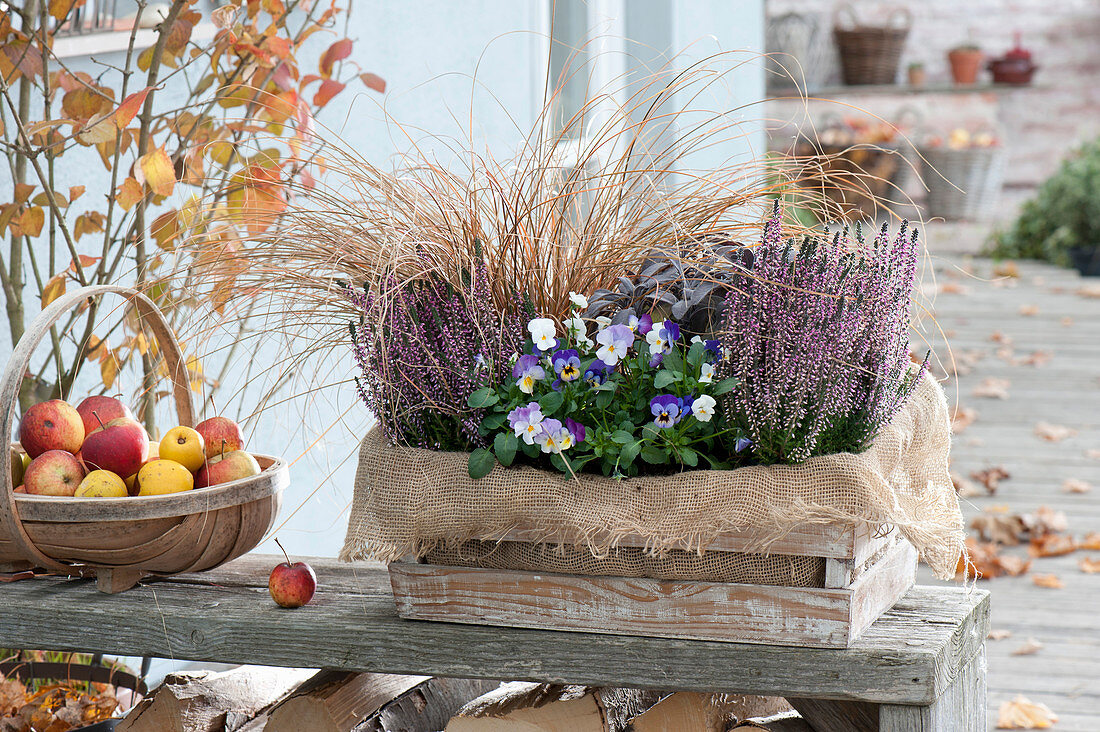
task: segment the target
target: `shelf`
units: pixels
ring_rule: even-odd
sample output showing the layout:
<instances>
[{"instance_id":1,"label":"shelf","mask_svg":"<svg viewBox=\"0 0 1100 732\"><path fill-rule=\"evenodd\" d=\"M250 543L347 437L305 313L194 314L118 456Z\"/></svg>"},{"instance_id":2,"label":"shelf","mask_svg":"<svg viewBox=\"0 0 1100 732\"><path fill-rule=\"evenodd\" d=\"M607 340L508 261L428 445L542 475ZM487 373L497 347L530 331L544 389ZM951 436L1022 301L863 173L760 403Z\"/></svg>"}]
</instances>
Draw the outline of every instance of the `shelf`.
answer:
<instances>
[{"instance_id":1,"label":"shelf","mask_svg":"<svg viewBox=\"0 0 1100 732\"><path fill-rule=\"evenodd\" d=\"M806 95L809 98L829 98L847 96L870 95L945 94L1005 93L1041 89L1046 87L1033 84L1024 85L983 83L968 85L959 85L944 83L936 83L916 87L905 84L879 85L848 85L824 87ZM788 95L792 98L800 98L800 91L792 87L777 89L769 89L767 93L774 98L780 95Z\"/></svg>"}]
</instances>

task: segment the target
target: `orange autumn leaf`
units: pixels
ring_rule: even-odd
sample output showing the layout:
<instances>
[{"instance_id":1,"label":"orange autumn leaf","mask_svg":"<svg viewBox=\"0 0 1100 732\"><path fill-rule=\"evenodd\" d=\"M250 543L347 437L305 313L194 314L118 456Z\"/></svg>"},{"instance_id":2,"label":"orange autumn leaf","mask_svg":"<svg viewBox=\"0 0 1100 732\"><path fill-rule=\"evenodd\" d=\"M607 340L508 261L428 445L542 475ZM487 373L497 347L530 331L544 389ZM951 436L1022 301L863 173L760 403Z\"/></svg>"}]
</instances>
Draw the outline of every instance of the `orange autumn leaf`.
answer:
<instances>
[{"instance_id":1,"label":"orange autumn leaf","mask_svg":"<svg viewBox=\"0 0 1100 732\"><path fill-rule=\"evenodd\" d=\"M1080 570L1085 573L1092 574L1100 573L1100 558L1088 557L1083 557L1079 560L1078 565Z\"/></svg>"},{"instance_id":2,"label":"orange autumn leaf","mask_svg":"<svg viewBox=\"0 0 1100 732\"><path fill-rule=\"evenodd\" d=\"M50 278L44 286L41 298L41 304L43 308L65 293L66 289L66 277L65 273L60 273Z\"/></svg>"},{"instance_id":3,"label":"orange autumn leaf","mask_svg":"<svg viewBox=\"0 0 1100 732\"><path fill-rule=\"evenodd\" d=\"M1077 434L1077 430L1062 425L1054 424L1043 421L1039 421L1035 426L1035 434L1045 440L1051 442L1059 442Z\"/></svg>"},{"instance_id":4,"label":"orange autumn leaf","mask_svg":"<svg viewBox=\"0 0 1100 732\"><path fill-rule=\"evenodd\" d=\"M124 210L128 210L141 200L143 193L141 185L138 181L131 177L127 177L123 182L116 193L116 201Z\"/></svg>"},{"instance_id":5,"label":"orange autumn leaf","mask_svg":"<svg viewBox=\"0 0 1100 732\"><path fill-rule=\"evenodd\" d=\"M1077 550L1077 544L1071 536L1050 533L1031 538L1028 548L1029 555L1035 557L1049 557L1066 555Z\"/></svg>"},{"instance_id":6,"label":"orange autumn leaf","mask_svg":"<svg viewBox=\"0 0 1100 732\"><path fill-rule=\"evenodd\" d=\"M12 223L18 231L16 235L31 237L36 237L40 235L45 221L45 214L43 209L38 206L27 207L22 213L17 215L13 218Z\"/></svg>"},{"instance_id":7,"label":"orange autumn leaf","mask_svg":"<svg viewBox=\"0 0 1100 732\"><path fill-rule=\"evenodd\" d=\"M153 87L147 87L144 89L127 96L114 112L113 119L114 125L119 129L125 128L131 122L145 102L147 96L153 89Z\"/></svg>"},{"instance_id":8,"label":"orange autumn leaf","mask_svg":"<svg viewBox=\"0 0 1100 732\"><path fill-rule=\"evenodd\" d=\"M1036 574L1032 576L1033 584L1039 587L1050 589L1060 589L1064 588L1064 584L1060 578L1054 574Z\"/></svg>"},{"instance_id":9,"label":"orange autumn leaf","mask_svg":"<svg viewBox=\"0 0 1100 732\"><path fill-rule=\"evenodd\" d=\"M75 186L71 186L69 190L69 200L70 204L76 201L85 191L85 186L81 185L77 185Z\"/></svg>"},{"instance_id":10,"label":"orange autumn leaf","mask_svg":"<svg viewBox=\"0 0 1100 732\"><path fill-rule=\"evenodd\" d=\"M79 4L83 4L82 0L49 0L48 9L49 14L57 21L61 21L65 20L69 13Z\"/></svg>"},{"instance_id":11,"label":"orange autumn leaf","mask_svg":"<svg viewBox=\"0 0 1100 732\"><path fill-rule=\"evenodd\" d=\"M323 107L335 96L344 89L346 85L331 79L324 79L318 90L314 95L313 100L313 104L318 107Z\"/></svg>"},{"instance_id":12,"label":"orange autumn leaf","mask_svg":"<svg viewBox=\"0 0 1100 732\"><path fill-rule=\"evenodd\" d=\"M1022 695L1017 695L1013 700L1004 702L998 710L997 729L1011 729L1021 730L1048 729L1058 720L1058 716L1044 704L1032 702Z\"/></svg>"},{"instance_id":13,"label":"orange autumn leaf","mask_svg":"<svg viewBox=\"0 0 1100 732\"><path fill-rule=\"evenodd\" d=\"M366 87L379 93L384 93L386 88L386 81L374 73L362 73L359 77Z\"/></svg>"},{"instance_id":14,"label":"orange autumn leaf","mask_svg":"<svg viewBox=\"0 0 1100 732\"><path fill-rule=\"evenodd\" d=\"M178 212L174 209L157 217L153 222L150 228L150 232L160 248L170 252L174 247L174 243L178 237L179 233L179 227Z\"/></svg>"},{"instance_id":15,"label":"orange autumn leaf","mask_svg":"<svg viewBox=\"0 0 1100 732\"><path fill-rule=\"evenodd\" d=\"M1079 543L1079 548L1083 550L1089 550L1100 551L1100 533L1096 532L1089 532Z\"/></svg>"},{"instance_id":16,"label":"orange autumn leaf","mask_svg":"<svg viewBox=\"0 0 1100 732\"><path fill-rule=\"evenodd\" d=\"M158 196L167 196L171 194L176 183L174 168L169 157L163 148L158 148L141 157L138 162L138 168L135 173L140 172L144 179L144 183Z\"/></svg>"},{"instance_id":17,"label":"orange autumn leaf","mask_svg":"<svg viewBox=\"0 0 1100 732\"><path fill-rule=\"evenodd\" d=\"M346 38L335 42L323 53L319 63L319 69L323 78L330 78L332 75L333 67L337 61L343 60L351 54L352 48L352 41Z\"/></svg>"}]
</instances>

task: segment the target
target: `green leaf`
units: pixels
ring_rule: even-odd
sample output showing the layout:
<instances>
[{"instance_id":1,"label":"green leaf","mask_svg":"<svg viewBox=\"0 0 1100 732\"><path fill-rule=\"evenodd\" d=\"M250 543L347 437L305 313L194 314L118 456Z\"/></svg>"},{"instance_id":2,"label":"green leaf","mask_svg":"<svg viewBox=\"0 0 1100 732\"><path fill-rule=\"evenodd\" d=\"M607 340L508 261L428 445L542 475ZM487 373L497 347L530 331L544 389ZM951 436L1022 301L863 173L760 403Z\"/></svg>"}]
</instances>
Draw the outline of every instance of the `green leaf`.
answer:
<instances>
[{"instance_id":1,"label":"green leaf","mask_svg":"<svg viewBox=\"0 0 1100 732\"><path fill-rule=\"evenodd\" d=\"M672 384L682 380L682 374L663 368L656 375L654 379L654 387L658 389L663 389Z\"/></svg>"},{"instance_id":2,"label":"green leaf","mask_svg":"<svg viewBox=\"0 0 1100 732\"><path fill-rule=\"evenodd\" d=\"M643 443L640 441L635 441L625 446L620 453L620 463L624 465L630 465L638 456L642 448Z\"/></svg>"},{"instance_id":3,"label":"green leaf","mask_svg":"<svg viewBox=\"0 0 1100 732\"><path fill-rule=\"evenodd\" d=\"M651 464L664 464L668 462L668 455L666 451L652 446L646 446L641 449L641 456L644 461Z\"/></svg>"},{"instance_id":4,"label":"green leaf","mask_svg":"<svg viewBox=\"0 0 1100 732\"><path fill-rule=\"evenodd\" d=\"M713 395L717 396L727 393L735 388L739 383L737 379L732 377L718 381L710 391Z\"/></svg>"},{"instance_id":5,"label":"green leaf","mask_svg":"<svg viewBox=\"0 0 1100 732\"><path fill-rule=\"evenodd\" d=\"M496 463L496 459L490 450L483 448L479 448L471 452L468 463L468 471L471 478L475 480L479 479L489 474Z\"/></svg>"},{"instance_id":6,"label":"green leaf","mask_svg":"<svg viewBox=\"0 0 1100 732\"><path fill-rule=\"evenodd\" d=\"M613 392L605 392L598 393L596 400L596 405L599 409L604 410L608 408L614 400L614 396Z\"/></svg>"},{"instance_id":7,"label":"green leaf","mask_svg":"<svg viewBox=\"0 0 1100 732\"><path fill-rule=\"evenodd\" d=\"M643 426L642 430L644 438L654 439L658 438L661 432L661 428L657 427L653 422L648 422Z\"/></svg>"},{"instance_id":8,"label":"green leaf","mask_svg":"<svg viewBox=\"0 0 1100 732\"><path fill-rule=\"evenodd\" d=\"M692 344L688 351L687 360L690 365L698 367L700 365L705 347L704 342L700 341Z\"/></svg>"},{"instance_id":9,"label":"green leaf","mask_svg":"<svg viewBox=\"0 0 1100 732\"><path fill-rule=\"evenodd\" d=\"M495 393L493 389L489 387L483 387L470 394L467 401L468 405L473 408L484 408L492 405L498 402L499 398Z\"/></svg>"},{"instance_id":10,"label":"green leaf","mask_svg":"<svg viewBox=\"0 0 1100 732\"><path fill-rule=\"evenodd\" d=\"M494 450L498 461L504 466L510 466L514 459L518 446L518 439L512 432L502 432L497 434L494 440Z\"/></svg>"},{"instance_id":11,"label":"green leaf","mask_svg":"<svg viewBox=\"0 0 1100 732\"><path fill-rule=\"evenodd\" d=\"M529 458L535 458L541 453L541 447L536 443L529 444L523 442L519 444L521 451Z\"/></svg>"},{"instance_id":12,"label":"green leaf","mask_svg":"<svg viewBox=\"0 0 1100 732\"><path fill-rule=\"evenodd\" d=\"M507 418L506 414L498 413L494 413L486 416L481 423L481 427L488 432L496 431L502 427Z\"/></svg>"},{"instance_id":13,"label":"green leaf","mask_svg":"<svg viewBox=\"0 0 1100 732\"><path fill-rule=\"evenodd\" d=\"M680 458L683 464L693 467L697 466L699 461L699 456L697 452L691 448L686 447L681 449L680 454Z\"/></svg>"},{"instance_id":14,"label":"green leaf","mask_svg":"<svg viewBox=\"0 0 1100 732\"><path fill-rule=\"evenodd\" d=\"M623 429L615 430L611 435L611 439L615 442L621 444L629 444L635 440L634 435Z\"/></svg>"},{"instance_id":15,"label":"green leaf","mask_svg":"<svg viewBox=\"0 0 1100 732\"><path fill-rule=\"evenodd\" d=\"M662 361L662 368L676 372L683 372L685 369L681 350L677 347L673 347L671 351L667 353Z\"/></svg>"},{"instance_id":16,"label":"green leaf","mask_svg":"<svg viewBox=\"0 0 1100 732\"><path fill-rule=\"evenodd\" d=\"M538 399L540 410L545 417L549 417L559 410L563 403L563 396L558 392L551 392Z\"/></svg>"}]
</instances>

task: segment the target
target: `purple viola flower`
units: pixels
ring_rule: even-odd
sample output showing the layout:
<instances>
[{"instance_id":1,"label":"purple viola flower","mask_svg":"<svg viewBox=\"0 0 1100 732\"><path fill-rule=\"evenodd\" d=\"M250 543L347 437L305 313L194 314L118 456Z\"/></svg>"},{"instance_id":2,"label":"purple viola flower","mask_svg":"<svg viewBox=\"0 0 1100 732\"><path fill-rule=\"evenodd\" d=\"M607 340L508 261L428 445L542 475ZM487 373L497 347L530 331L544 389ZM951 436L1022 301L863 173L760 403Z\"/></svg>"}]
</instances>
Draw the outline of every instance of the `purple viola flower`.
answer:
<instances>
[{"instance_id":1,"label":"purple viola flower","mask_svg":"<svg viewBox=\"0 0 1100 732\"><path fill-rule=\"evenodd\" d=\"M586 433L586 429L584 425L568 417L565 421L565 426L571 435L572 437L572 444L578 444L584 441Z\"/></svg>"},{"instance_id":2,"label":"purple viola flower","mask_svg":"<svg viewBox=\"0 0 1100 732\"><path fill-rule=\"evenodd\" d=\"M740 452L752 446L753 444L752 440L746 437L741 437L736 441L735 446L735 451Z\"/></svg>"},{"instance_id":3,"label":"purple viola flower","mask_svg":"<svg viewBox=\"0 0 1100 732\"><path fill-rule=\"evenodd\" d=\"M647 335L653 327L653 320L651 314L645 313L638 320L637 327L637 331L643 336Z\"/></svg>"},{"instance_id":4,"label":"purple viola flower","mask_svg":"<svg viewBox=\"0 0 1100 732\"><path fill-rule=\"evenodd\" d=\"M533 392L535 382L544 379L546 375L545 371L539 363L538 356L528 354L520 356L513 367L512 376L516 379L516 383L524 393L529 394Z\"/></svg>"},{"instance_id":5,"label":"purple viola flower","mask_svg":"<svg viewBox=\"0 0 1100 732\"><path fill-rule=\"evenodd\" d=\"M692 406L695 400L695 396L689 394L681 398L681 419L689 416L692 412Z\"/></svg>"},{"instance_id":6,"label":"purple viola flower","mask_svg":"<svg viewBox=\"0 0 1100 732\"><path fill-rule=\"evenodd\" d=\"M718 359L720 356L720 344L718 340L714 339L703 340L705 353L712 355L714 359Z\"/></svg>"},{"instance_id":7,"label":"purple viola flower","mask_svg":"<svg viewBox=\"0 0 1100 732\"><path fill-rule=\"evenodd\" d=\"M595 359L586 370L584 374L584 379L590 384L594 386L600 385L606 382L610 369L610 367L600 359Z\"/></svg>"},{"instance_id":8,"label":"purple viola flower","mask_svg":"<svg viewBox=\"0 0 1100 732\"><path fill-rule=\"evenodd\" d=\"M682 416L682 410L683 404L681 399L673 395L665 395L654 397L651 401L651 411L654 416L654 424L660 428L664 429L673 427L679 421Z\"/></svg>"},{"instance_id":9,"label":"purple viola flower","mask_svg":"<svg viewBox=\"0 0 1100 732\"><path fill-rule=\"evenodd\" d=\"M669 343L674 343L680 339L680 326L675 322L666 319L661 324L664 336Z\"/></svg>"},{"instance_id":10,"label":"purple viola flower","mask_svg":"<svg viewBox=\"0 0 1100 732\"><path fill-rule=\"evenodd\" d=\"M581 377L580 364L580 359L577 351L573 349L566 349L555 352L552 358L552 364L554 372L558 375L560 381L565 382L571 382Z\"/></svg>"},{"instance_id":11,"label":"purple viola flower","mask_svg":"<svg viewBox=\"0 0 1100 732\"><path fill-rule=\"evenodd\" d=\"M596 352L596 357L609 366L616 366L618 362L626 357L628 351L634 340L634 334L627 325L610 325L597 333L596 341L602 346Z\"/></svg>"},{"instance_id":12,"label":"purple viola flower","mask_svg":"<svg viewBox=\"0 0 1100 732\"><path fill-rule=\"evenodd\" d=\"M649 366L654 369L658 368L662 364L665 353L663 352L657 352L652 355L649 361Z\"/></svg>"},{"instance_id":13,"label":"purple viola flower","mask_svg":"<svg viewBox=\"0 0 1100 732\"><path fill-rule=\"evenodd\" d=\"M548 418L541 422L542 431L535 438L535 442L540 445L543 453L559 453L568 448L572 443L572 435L558 419Z\"/></svg>"},{"instance_id":14,"label":"purple viola flower","mask_svg":"<svg viewBox=\"0 0 1100 732\"><path fill-rule=\"evenodd\" d=\"M646 336L652 354L661 354L670 352L673 346L680 336L680 329L678 325L672 321L666 320L654 324Z\"/></svg>"},{"instance_id":15,"label":"purple viola flower","mask_svg":"<svg viewBox=\"0 0 1100 732\"><path fill-rule=\"evenodd\" d=\"M544 420L540 406L537 402L531 402L525 407L520 407L513 410L509 413L507 418L517 437L521 437L527 445L534 444L534 440L542 431L542 424Z\"/></svg>"}]
</instances>

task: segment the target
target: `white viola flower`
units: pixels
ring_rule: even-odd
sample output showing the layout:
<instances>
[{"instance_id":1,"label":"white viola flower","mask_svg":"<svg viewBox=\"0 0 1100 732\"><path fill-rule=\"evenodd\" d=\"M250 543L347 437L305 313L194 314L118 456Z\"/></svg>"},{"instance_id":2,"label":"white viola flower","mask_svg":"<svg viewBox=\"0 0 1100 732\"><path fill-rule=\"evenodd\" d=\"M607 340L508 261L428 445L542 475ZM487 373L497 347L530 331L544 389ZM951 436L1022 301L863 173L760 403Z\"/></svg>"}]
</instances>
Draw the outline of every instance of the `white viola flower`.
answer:
<instances>
[{"instance_id":1,"label":"white viola flower","mask_svg":"<svg viewBox=\"0 0 1100 732\"><path fill-rule=\"evenodd\" d=\"M699 343L703 342L703 340L700 336L696 335L690 339L690 343L692 344Z\"/></svg>"},{"instance_id":2,"label":"white viola flower","mask_svg":"<svg viewBox=\"0 0 1100 732\"><path fill-rule=\"evenodd\" d=\"M556 332L556 327L554 321L548 318L537 318L531 320L528 325L528 329L534 343L539 350L546 351L556 347L557 343Z\"/></svg>"},{"instance_id":3,"label":"white viola flower","mask_svg":"<svg viewBox=\"0 0 1100 732\"><path fill-rule=\"evenodd\" d=\"M650 352L655 355L671 350L668 342L664 337L664 329L659 326L662 324L654 324L654 326L645 337L650 346Z\"/></svg>"},{"instance_id":4,"label":"white viola flower","mask_svg":"<svg viewBox=\"0 0 1100 732\"><path fill-rule=\"evenodd\" d=\"M564 320L564 325L567 332L570 337L579 344L589 347L593 346L593 341L587 335L587 325L582 317L578 316Z\"/></svg>"},{"instance_id":5,"label":"white viola flower","mask_svg":"<svg viewBox=\"0 0 1100 732\"><path fill-rule=\"evenodd\" d=\"M597 324L601 328L606 328L612 324L612 319L607 316L598 316L594 318L594 319Z\"/></svg>"},{"instance_id":6,"label":"white viola flower","mask_svg":"<svg viewBox=\"0 0 1100 732\"><path fill-rule=\"evenodd\" d=\"M698 380L701 383L712 383L714 379L715 371L714 365L708 362L704 362L701 366L701 374Z\"/></svg>"},{"instance_id":7,"label":"white viola flower","mask_svg":"<svg viewBox=\"0 0 1100 732\"><path fill-rule=\"evenodd\" d=\"M716 401L712 396L704 394L694 399L690 409L693 416L701 422L709 422L714 415L714 409L716 405Z\"/></svg>"},{"instance_id":8,"label":"white viola flower","mask_svg":"<svg viewBox=\"0 0 1100 732\"><path fill-rule=\"evenodd\" d=\"M574 292L570 292L569 297L570 301L574 307L583 310L589 308L589 303L587 298L585 295Z\"/></svg>"},{"instance_id":9,"label":"white viola flower","mask_svg":"<svg viewBox=\"0 0 1100 732\"><path fill-rule=\"evenodd\" d=\"M597 333L596 340L601 346L596 353L596 357L609 367L614 367L623 359L627 357L628 351L634 340L633 332L625 325L611 325Z\"/></svg>"}]
</instances>

